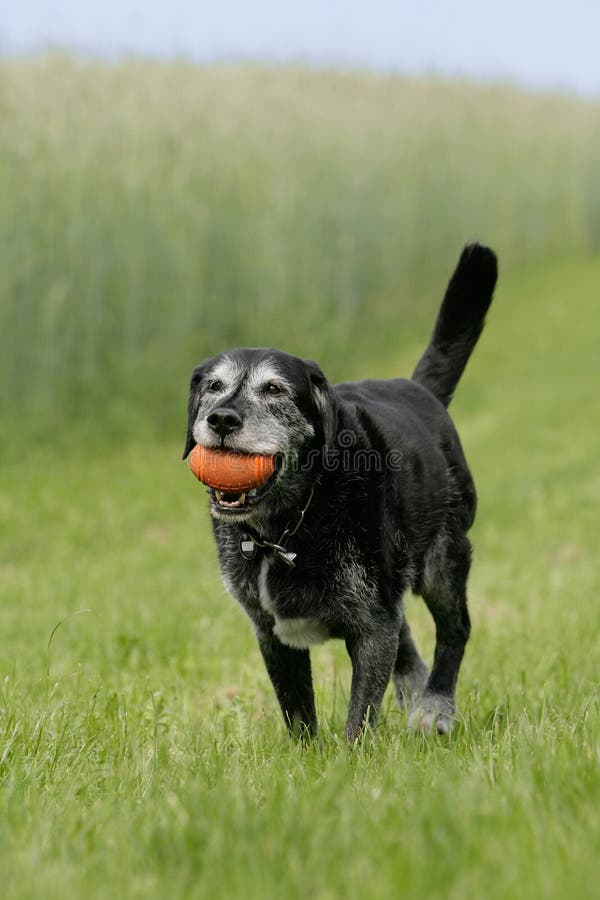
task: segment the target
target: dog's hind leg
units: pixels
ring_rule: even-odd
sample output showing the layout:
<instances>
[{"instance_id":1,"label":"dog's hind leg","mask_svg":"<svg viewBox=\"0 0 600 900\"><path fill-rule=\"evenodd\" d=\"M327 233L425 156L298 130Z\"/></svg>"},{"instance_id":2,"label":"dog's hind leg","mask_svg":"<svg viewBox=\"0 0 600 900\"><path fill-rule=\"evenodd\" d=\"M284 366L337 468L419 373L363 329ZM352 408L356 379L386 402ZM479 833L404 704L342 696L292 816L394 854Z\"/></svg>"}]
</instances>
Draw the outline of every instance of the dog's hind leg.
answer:
<instances>
[{"instance_id":1,"label":"dog's hind leg","mask_svg":"<svg viewBox=\"0 0 600 900\"><path fill-rule=\"evenodd\" d=\"M418 705L411 717L411 725L425 732L436 730L440 733L450 732L456 710L455 701L455 692L459 669L470 632L470 625L466 596L466 585L471 559L471 546L465 534L457 529L454 533L441 536L427 555L420 591L434 619L436 630L436 642L433 667Z\"/></svg>"},{"instance_id":2,"label":"dog's hind leg","mask_svg":"<svg viewBox=\"0 0 600 900\"><path fill-rule=\"evenodd\" d=\"M394 666L392 677L395 689L397 702L400 708L410 712L414 709L423 692L429 673L428 666L421 657L413 641L408 623L404 617L400 628L398 649Z\"/></svg>"},{"instance_id":3,"label":"dog's hind leg","mask_svg":"<svg viewBox=\"0 0 600 900\"><path fill-rule=\"evenodd\" d=\"M298 737L306 737L315 736L317 731L317 719L315 707L309 650L286 646L271 632L257 628L256 631L260 649L282 711L285 722L290 733Z\"/></svg>"}]
</instances>

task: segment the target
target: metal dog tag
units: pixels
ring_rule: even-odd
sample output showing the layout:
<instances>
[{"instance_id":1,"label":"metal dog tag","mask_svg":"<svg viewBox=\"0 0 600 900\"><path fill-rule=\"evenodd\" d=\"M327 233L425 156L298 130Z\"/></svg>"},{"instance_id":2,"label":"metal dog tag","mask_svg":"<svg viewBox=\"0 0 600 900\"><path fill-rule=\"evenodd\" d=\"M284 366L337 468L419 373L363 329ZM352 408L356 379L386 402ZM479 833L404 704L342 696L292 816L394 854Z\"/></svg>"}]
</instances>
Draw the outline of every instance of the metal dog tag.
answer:
<instances>
[{"instance_id":1,"label":"metal dog tag","mask_svg":"<svg viewBox=\"0 0 600 900\"><path fill-rule=\"evenodd\" d=\"M291 552L285 551L280 549L276 551L279 558L290 567L295 567L295 560L298 554Z\"/></svg>"},{"instance_id":2,"label":"metal dog tag","mask_svg":"<svg viewBox=\"0 0 600 900\"><path fill-rule=\"evenodd\" d=\"M240 546L240 551L243 557L248 560L254 558L257 552L257 546L250 536L245 533L243 533L241 537Z\"/></svg>"}]
</instances>

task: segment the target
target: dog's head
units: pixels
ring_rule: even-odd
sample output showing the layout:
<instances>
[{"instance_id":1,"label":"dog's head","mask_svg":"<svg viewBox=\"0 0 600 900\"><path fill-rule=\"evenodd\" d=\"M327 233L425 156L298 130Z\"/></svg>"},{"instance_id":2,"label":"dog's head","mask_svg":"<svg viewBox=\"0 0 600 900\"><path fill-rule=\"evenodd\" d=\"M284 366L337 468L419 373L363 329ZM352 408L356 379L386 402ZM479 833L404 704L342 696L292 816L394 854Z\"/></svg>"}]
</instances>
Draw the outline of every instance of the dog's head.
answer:
<instances>
[{"instance_id":1,"label":"dog's head","mask_svg":"<svg viewBox=\"0 0 600 900\"><path fill-rule=\"evenodd\" d=\"M184 459L196 444L213 449L225 449L242 453L275 456L277 461L276 471L265 485L246 494L224 495L210 488L210 510L214 518L242 521L281 511L294 506L306 492L307 484L315 477L324 453L332 445L336 428L336 406L329 383L316 363L298 358L278 350L262 348L236 348L204 361L192 373L188 411L188 427Z\"/></svg>"}]
</instances>

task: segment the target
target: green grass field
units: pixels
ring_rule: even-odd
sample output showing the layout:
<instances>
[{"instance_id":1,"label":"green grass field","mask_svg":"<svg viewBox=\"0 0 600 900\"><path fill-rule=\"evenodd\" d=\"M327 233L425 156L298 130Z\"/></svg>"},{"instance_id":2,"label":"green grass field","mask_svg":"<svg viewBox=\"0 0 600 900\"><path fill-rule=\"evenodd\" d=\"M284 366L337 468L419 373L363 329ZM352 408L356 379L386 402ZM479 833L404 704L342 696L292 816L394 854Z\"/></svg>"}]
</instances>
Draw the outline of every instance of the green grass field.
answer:
<instances>
[{"instance_id":1,"label":"green grass field","mask_svg":"<svg viewBox=\"0 0 600 900\"><path fill-rule=\"evenodd\" d=\"M430 323L441 290L464 242L482 239L498 250L504 273L552 257L600 251L600 105L557 96L530 95L508 87L287 68L217 67L132 62L109 66L53 57L0 63L0 406L34 438L87 424L96 440L122 440L125 431L159 437L178 429L182 366L187 372L200 357L239 343L284 346L301 356L326 357L335 380L371 369L373 358L395 354L417 324Z\"/></svg>"},{"instance_id":2,"label":"green grass field","mask_svg":"<svg viewBox=\"0 0 600 900\"><path fill-rule=\"evenodd\" d=\"M104 898L320 898L596 898L600 855L600 672L599 467L600 108L597 104L497 87L295 69L213 68L133 62L108 67L51 57L0 63L0 534L0 894L4 900ZM459 682L460 725L449 740L410 734L389 692L375 737L350 750L342 738L351 671L342 646L333 642L313 652L321 731L317 742L301 748L288 740L249 623L220 583L203 490L181 463L188 373L202 356L236 343L272 343L318 360L333 379L409 374L428 337L442 289L463 243L476 237L494 246L500 256L500 284L488 325L451 406L480 494L470 595L473 631ZM432 624L419 599L408 598L408 617L428 658L433 650Z\"/></svg>"},{"instance_id":3,"label":"green grass field","mask_svg":"<svg viewBox=\"0 0 600 900\"><path fill-rule=\"evenodd\" d=\"M130 444L95 454L79 444L68 454L27 447L5 467L2 497L2 562L0 742L0 865L3 898L154 897L596 897L600 849L599 574L597 564L600 434L593 414L599 374L597 320L598 258L543 265L503 279L488 326L452 408L481 492L470 600L474 629L458 688L463 722L450 740L411 735L389 692L374 742L350 751L342 737L350 668L340 645L328 644L313 653L322 730L319 740L307 749L288 742L248 623L220 584L202 490L179 459L180 443ZM432 630L419 600L410 599L407 607L423 647L431 654ZM415 356L407 349L379 364L379 374L407 373ZM426 332L413 334L415 348L425 342Z\"/></svg>"}]
</instances>

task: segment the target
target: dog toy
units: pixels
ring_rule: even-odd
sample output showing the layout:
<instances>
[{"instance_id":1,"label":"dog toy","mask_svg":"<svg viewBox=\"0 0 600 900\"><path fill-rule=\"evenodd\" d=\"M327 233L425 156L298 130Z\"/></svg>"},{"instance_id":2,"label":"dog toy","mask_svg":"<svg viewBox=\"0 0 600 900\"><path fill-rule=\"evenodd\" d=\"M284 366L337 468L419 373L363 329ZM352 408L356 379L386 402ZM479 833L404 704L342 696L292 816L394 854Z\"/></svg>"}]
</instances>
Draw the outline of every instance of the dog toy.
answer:
<instances>
[{"instance_id":1,"label":"dog toy","mask_svg":"<svg viewBox=\"0 0 600 900\"><path fill-rule=\"evenodd\" d=\"M260 487L266 483L275 470L275 456L242 454L234 451L210 449L197 444L192 450L189 457L189 466L196 478L211 488L230 493L242 493Z\"/></svg>"}]
</instances>

